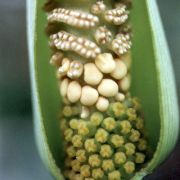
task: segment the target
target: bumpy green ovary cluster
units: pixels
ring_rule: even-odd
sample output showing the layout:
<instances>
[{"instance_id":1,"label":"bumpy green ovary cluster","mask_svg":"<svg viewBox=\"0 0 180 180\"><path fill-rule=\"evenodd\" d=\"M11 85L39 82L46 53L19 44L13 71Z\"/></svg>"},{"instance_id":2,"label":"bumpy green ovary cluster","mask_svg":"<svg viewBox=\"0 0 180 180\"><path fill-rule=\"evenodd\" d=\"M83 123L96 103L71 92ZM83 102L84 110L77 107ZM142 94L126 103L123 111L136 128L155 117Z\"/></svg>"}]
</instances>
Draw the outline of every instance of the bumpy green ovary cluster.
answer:
<instances>
[{"instance_id":1,"label":"bumpy green ovary cluster","mask_svg":"<svg viewBox=\"0 0 180 180\"><path fill-rule=\"evenodd\" d=\"M136 98L132 98L128 97L122 102L111 102L108 110L104 113L97 111L92 112L90 116L86 119L80 119L75 110L76 106L65 106L63 112L63 117L61 121L61 128L64 136L66 157L65 164L65 178L72 180L80 180L103 179L112 180L129 179L135 172L140 164L144 163L146 155L147 143L143 134L144 124L140 111L140 106Z\"/></svg>"}]
</instances>

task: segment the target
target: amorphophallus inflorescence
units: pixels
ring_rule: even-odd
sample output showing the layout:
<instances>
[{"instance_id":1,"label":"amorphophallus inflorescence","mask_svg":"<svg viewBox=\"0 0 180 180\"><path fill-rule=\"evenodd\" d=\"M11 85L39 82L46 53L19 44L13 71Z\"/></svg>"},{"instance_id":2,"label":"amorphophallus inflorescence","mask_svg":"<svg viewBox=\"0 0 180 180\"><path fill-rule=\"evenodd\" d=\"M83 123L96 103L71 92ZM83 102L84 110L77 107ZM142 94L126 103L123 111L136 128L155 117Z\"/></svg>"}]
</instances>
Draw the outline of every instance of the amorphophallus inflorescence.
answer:
<instances>
[{"instance_id":1,"label":"amorphophallus inflorescence","mask_svg":"<svg viewBox=\"0 0 180 180\"><path fill-rule=\"evenodd\" d=\"M50 171L56 179L85 180L94 180L98 179L117 180L141 179L155 169L168 155L175 145L178 134L178 108L172 66L159 15L156 0L138 0L103 0L99 1L93 0L38 0L32 1L28 0L27 5L28 38L29 46L30 70L33 96L34 122L37 142L42 159Z\"/></svg>"}]
</instances>

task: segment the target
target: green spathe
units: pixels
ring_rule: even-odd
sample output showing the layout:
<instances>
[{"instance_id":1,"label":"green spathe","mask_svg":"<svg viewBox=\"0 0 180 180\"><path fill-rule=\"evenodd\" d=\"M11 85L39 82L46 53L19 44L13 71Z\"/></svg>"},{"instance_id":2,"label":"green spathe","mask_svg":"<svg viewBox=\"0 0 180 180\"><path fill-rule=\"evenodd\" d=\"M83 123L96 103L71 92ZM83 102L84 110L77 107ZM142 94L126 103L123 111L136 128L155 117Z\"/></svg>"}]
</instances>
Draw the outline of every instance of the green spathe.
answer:
<instances>
[{"instance_id":1,"label":"green spathe","mask_svg":"<svg viewBox=\"0 0 180 180\"><path fill-rule=\"evenodd\" d=\"M153 158L144 169L137 173L134 179L141 179L145 176L153 171L167 156L172 150L177 140L179 123L177 99L171 63L168 50L164 36L156 2L155 0L133 0L134 8L131 17L131 21L133 25L133 33L134 35L132 53L133 62L132 69L132 86L131 90L132 94L138 96L141 100L146 119L146 127L151 146L155 152ZM27 0L27 6L28 38L30 63L30 67L33 97L34 119L36 138L41 156L50 171L56 179L62 180L64 179L61 173L60 168L63 160L58 157L62 154L62 141L60 141L60 136L57 122L59 109L59 104L60 98L58 94L58 90L56 80L53 69L49 64L50 51L47 42L47 36L43 33L46 22L46 15L41 9L46 0L34 0L36 1Z\"/></svg>"}]
</instances>

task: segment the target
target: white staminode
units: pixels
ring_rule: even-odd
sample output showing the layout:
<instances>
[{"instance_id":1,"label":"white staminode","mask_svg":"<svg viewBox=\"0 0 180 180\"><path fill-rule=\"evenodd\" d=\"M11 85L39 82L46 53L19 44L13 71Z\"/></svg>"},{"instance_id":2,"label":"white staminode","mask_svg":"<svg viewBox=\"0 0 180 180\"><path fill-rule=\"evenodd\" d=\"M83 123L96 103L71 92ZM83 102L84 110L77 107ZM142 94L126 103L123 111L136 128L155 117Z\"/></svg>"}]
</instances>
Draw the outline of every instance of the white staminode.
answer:
<instances>
[{"instance_id":1,"label":"white staminode","mask_svg":"<svg viewBox=\"0 0 180 180\"><path fill-rule=\"evenodd\" d=\"M125 95L123 93L119 93L115 96L115 100L120 101L121 102L125 100Z\"/></svg>"},{"instance_id":2,"label":"white staminode","mask_svg":"<svg viewBox=\"0 0 180 180\"><path fill-rule=\"evenodd\" d=\"M105 54L100 54L96 57L95 62L96 66L102 71L100 72L106 73L110 73L114 71L116 65L114 60L111 54L109 53L103 53Z\"/></svg>"},{"instance_id":3,"label":"white staminode","mask_svg":"<svg viewBox=\"0 0 180 180\"><path fill-rule=\"evenodd\" d=\"M90 112L88 107L84 106L82 106L81 111L80 117L83 118L87 118L89 116Z\"/></svg>"},{"instance_id":4,"label":"white staminode","mask_svg":"<svg viewBox=\"0 0 180 180\"><path fill-rule=\"evenodd\" d=\"M121 80L120 80L118 84L119 84L119 87L122 91L127 92L129 90L131 83L131 78L129 74L128 74Z\"/></svg>"},{"instance_id":5,"label":"white staminode","mask_svg":"<svg viewBox=\"0 0 180 180\"><path fill-rule=\"evenodd\" d=\"M103 77L103 75L100 71L96 66L94 63L88 63L84 65L84 80L87 84L91 85L95 85L99 84L100 80L101 81Z\"/></svg>"},{"instance_id":6,"label":"white staminode","mask_svg":"<svg viewBox=\"0 0 180 180\"><path fill-rule=\"evenodd\" d=\"M116 82L110 79L103 79L98 87L98 91L100 95L101 94L103 96L107 97L111 97L115 96L118 92L118 86Z\"/></svg>"},{"instance_id":7,"label":"white staminode","mask_svg":"<svg viewBox=\"0 0 180 180\"><path fill-rule=\"evenodd\" d=\"M63 97L65 97L67 95L67 91L69 83L69 79L67 78L65 78L65 80L64 78L60 84L60 92Z\"/></svg>"},{"instance_id":8,"label":"white staminode","mask_svg":"<svg viewBox=\"0 0 180 180\"><path fill-rule=\"evenodd\" d=\"M108 109L109 103L108 99L107 99L103 97L99 97L96 104L96 108L100 111L104 112L105 111Z\"/></svg>"},{"instance_id":9,"label":"white staminode","mask_svg":"<svg viewBox=\"0 0 180 180\"><path fill-rule=\"evenodd\" d=\"M111 73L111 76L116 79L122 79L127 73L127 68L124 62L119 59L115 59L117 60L114 62L116 62L116 66L115 70Z\"/></svg>"},{"instance_id":10,"label":"white staminode","mask_svg":"<svg viewBox=\"0 0 180 180\"><path fill-rule=\"evenodd\" d=\"M122 58L119 58L123 61L126 66L128 70L130 70L132 62L131 61L131 53L129 52L127 53L120 57Z\"/></svg>"},{"instance_id":11,"label":"white staminode","mask_svg":"<svg viewBox=\"0 0 180 180\"><path fill-rule=\"evenodd\" d=\"M67 95L68 99L71 103L75 103L76 102L80 99L81 95L81 85L76 81L71 81L73 82L69 83L67 91Z\"/></svg>"},{"instance_id":12,"label":"white staminode","mask_svg":"<svg viewBox=\"0 0 180 180\"><path fill-rule=\"evenodd\" d=\"M82 88L82 92L80 100L83 105L87 106L91 106L95 104L97 100L99 95L98 94L97 90L96 89L89 86L85 86Z\"/></svg>"}]
</instances>

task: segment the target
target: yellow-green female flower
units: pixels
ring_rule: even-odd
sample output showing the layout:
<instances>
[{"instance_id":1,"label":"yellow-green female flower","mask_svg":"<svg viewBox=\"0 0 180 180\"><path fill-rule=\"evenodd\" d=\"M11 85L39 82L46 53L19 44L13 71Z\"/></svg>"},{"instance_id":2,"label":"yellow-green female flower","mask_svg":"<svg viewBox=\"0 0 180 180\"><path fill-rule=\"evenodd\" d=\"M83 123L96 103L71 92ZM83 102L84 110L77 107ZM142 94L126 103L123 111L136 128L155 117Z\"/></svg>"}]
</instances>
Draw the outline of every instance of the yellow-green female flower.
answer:
<instances>
[{"instance_id":1,"label":"yellow-green female flower","mask_svg":"<svg viewBox=\"0 0 180 180\"><path fill-rule=\"evenodd\" d=\"M66 168L71 170L69 174L65 172L65 176L70 179L76 179L74 178L85 179L97 179L118 180L122 178L129 178L136 171L140 164L144 163L146 156L147 142L142 132L144 126L144 122L141 116L139 105L137 109L137 101L134 105L134 100L129 97L128 100L126 99L122 102L111 102L107 112L103 112L98 111L92 112L89 118L83 119L74 115L70 116L64 115L64 118L68 118L68 122L65 129L64 134L64 140L67 142L65 150L67 155L67 159ZM62 125L64 123L63 118L62 120ZM68 107L70 110L71 108L69 105ZM73 174L72 178L70 176Z\"/></svg>"}]
</instances>

